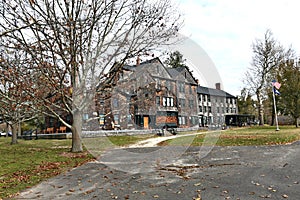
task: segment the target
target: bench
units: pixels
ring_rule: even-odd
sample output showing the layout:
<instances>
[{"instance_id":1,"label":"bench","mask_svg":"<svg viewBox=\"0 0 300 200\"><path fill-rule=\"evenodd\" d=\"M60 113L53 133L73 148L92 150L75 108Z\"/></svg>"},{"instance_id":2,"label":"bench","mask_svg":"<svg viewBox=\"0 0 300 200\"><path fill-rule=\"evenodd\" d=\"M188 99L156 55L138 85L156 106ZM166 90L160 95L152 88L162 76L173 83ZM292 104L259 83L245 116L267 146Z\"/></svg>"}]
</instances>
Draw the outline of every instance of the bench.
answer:
<instances>
[{"instance_id":1,"label":"bench","mask_svg":"<svg viewBox=\"0 0 300 200\"><path fill-rule=\"evenodd\" d=\"M57 128L57 134L58 132L65 133L66 133L66 126L61 126L61 128L60 126L58 130Z\"/></svg>"},{"instance_id":2,"label":"bench","mask_svg":"<svg viewBox=\"0 0 300 200\"><path fill-rule=\"evenodd\" d=\"M54 128L52 127L48 128L45 130L45 133L50 133L48 134L53 133L54 133Z\"/></svg>"}]
</instances>

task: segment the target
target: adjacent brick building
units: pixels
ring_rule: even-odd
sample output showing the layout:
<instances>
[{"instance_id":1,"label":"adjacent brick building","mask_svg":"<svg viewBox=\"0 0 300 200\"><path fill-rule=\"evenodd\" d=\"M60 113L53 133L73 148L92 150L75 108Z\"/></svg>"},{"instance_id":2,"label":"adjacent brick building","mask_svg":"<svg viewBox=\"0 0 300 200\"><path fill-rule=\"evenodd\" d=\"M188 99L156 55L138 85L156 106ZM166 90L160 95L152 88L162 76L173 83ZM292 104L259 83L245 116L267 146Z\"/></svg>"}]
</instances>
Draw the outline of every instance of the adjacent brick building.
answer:
<instances>
[{"instance_id":1,"label":"adjacent brick building","mask_svg":"<svg viewBox=\"0 0 300 200\"><path fill-rule=\"evenodd\" d=\"M198 93L199 121L199 125L202 126L217 126L217 127L221 126L225 124L225 116L228 115L234 115L238 114L237 98L234 96L220 89L220 83L216 83L216 89L212 88L202 87L204 86L198 86L197 93Z\"/></svg>"}]
</instances>

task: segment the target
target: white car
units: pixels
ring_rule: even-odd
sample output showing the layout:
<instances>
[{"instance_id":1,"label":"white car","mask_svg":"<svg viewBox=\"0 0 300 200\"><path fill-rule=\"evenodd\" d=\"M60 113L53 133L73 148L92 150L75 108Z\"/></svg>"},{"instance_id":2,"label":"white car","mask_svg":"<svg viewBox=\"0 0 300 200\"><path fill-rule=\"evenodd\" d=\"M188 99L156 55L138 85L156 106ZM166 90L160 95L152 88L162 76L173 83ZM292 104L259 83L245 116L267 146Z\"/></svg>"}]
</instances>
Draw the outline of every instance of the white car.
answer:
<instances>
[{"instance_id":1,"label":"white car","mask_svg":"<svg viewBox=\"0 0 300 200\"><path fill-rule=\"evenodd\" d=\"M6 137L7 135L10 136L12 136L12 133L10 132L8 132L8 134L6 132L1 131L0 133L0 137L3 137L1 136Z\"/></svg>"}]
</instances>

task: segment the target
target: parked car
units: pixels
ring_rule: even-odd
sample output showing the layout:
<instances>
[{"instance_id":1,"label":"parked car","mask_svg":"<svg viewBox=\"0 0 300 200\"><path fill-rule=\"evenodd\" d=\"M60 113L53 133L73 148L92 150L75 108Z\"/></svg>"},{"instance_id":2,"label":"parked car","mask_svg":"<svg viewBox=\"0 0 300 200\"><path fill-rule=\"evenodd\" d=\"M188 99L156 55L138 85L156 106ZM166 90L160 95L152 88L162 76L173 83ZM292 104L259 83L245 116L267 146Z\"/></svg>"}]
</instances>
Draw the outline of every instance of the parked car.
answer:
<instances>
[{"instance_id":1,"label":"parked car","mask_svg":"<svg viewBox=\"0 0 300 200\"><path fill-rule=\"evenodd\" d=\"M0 133L0 137L4 136L3 137L9 136L10 138L12 135L12 133L10 132L7 133L2 131Z\"/></svg>"},{"instance_id":2,"label":"parked car","mask_svg":"<svg viewBox=\"0 0 300 200\"><path fill-rule=\"evenodd\" d=\"M5 138L6 134L6 133L1 131L0 133L0 137L4 136Z\"/></svg>"}]
</instances>

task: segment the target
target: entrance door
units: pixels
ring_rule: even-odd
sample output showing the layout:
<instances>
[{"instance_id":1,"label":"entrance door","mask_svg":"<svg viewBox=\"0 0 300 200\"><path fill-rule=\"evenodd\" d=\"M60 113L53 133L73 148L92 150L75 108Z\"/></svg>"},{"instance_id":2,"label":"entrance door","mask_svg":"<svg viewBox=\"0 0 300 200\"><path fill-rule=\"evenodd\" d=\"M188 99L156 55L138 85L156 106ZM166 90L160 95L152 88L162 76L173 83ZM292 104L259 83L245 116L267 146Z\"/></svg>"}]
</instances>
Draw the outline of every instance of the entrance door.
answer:
<instances>
[{"instance_id":1,"label":"entrance door","mask_svg":"<svg viewBox=\"0 0 300 200\"><path fill-rule=\"evenodd\" d=\"M149 127L149 117L145 117L143 118L144 120L144 129L148 129Z\"/></svg>"}]
</instances>

